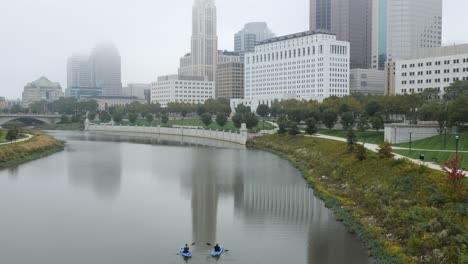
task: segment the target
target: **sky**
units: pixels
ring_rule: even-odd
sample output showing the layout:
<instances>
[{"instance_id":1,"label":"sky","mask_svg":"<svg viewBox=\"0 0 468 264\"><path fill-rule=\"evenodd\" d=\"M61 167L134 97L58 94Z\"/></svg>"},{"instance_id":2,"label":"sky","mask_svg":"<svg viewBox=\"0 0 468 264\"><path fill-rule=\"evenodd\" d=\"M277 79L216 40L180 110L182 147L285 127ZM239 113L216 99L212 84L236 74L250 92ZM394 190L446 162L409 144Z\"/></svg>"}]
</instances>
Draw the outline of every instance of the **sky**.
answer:
<instances>
[{"instance_id":1,"label":"sky","mask_svg":"<svg viewBox=\"0 0 468 264\"><path fill-rule=\"evenodd\" d=\"M190 50L192 0L16 0L12 1L2 0L0 6L1 11L0 20L0 95L11 99L20 97L25 85L43 76L60 83L66 89L66 66L68 57L76 53L89 53L98 42L113 41L121 53L122 61L122 80L124 87L128 83L148 83L156 80L157 76L176 73L179 63L179 58ZM260 21L266 22L276 35L283 35L309 30L309 0L216 0L218 15L218 27L219 49L233 50L235 33L242 29L245 23ZM443 0L444 5L443 18L443 44L468 43L468 19L462 10L468 10L468 0Z\"/></svg>"}]
</instances>

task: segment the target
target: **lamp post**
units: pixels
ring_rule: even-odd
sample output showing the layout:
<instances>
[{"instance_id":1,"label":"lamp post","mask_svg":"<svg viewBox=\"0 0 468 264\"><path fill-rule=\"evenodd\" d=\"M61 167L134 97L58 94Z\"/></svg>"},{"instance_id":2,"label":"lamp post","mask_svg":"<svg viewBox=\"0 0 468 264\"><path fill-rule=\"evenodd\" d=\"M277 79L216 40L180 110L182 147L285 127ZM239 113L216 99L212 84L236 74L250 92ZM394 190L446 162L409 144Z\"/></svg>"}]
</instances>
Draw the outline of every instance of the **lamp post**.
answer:
<instances>
[{"instance_id":1,"label":"lamp post","mask_svg":"<svg viewBox=\"0 0 468 264\"><path fill-rule=\"evenodd\" d=\"M410 130L409 132L410 142L409 141L410 145L410 156L412 153L412 135L413 131Z\"/></svg>"},{"instance_id":2,"label":"lamp post","mask_svg":"<svg viewBox=\"0 0 468 264\"><path fill-rule=\"evenodd\" d=\"M395 125L394 130L394 144L397 144L397 128Z\"/></svg>"},{"instance_id":3,"label":"lamp post","mask_svg":"<svg viewBox=\"0 0 468 264\"><path fill-rule=\"evenodd\" d=\"M448 148L446 146L446 141L447 131L447 127L444 127L444 149Z\"/></svg>"},{"instance_id":4,"label":"lamp post","mask_svg":"<svg viewBox=\"0 0 468 264\"><path fill-rule=\"evenodd\" d=\"M456 138L456 155L458 158L458 153L459 141L460 137L458 136L456 136L455 140Z\"/></svg>"}]
</instances>

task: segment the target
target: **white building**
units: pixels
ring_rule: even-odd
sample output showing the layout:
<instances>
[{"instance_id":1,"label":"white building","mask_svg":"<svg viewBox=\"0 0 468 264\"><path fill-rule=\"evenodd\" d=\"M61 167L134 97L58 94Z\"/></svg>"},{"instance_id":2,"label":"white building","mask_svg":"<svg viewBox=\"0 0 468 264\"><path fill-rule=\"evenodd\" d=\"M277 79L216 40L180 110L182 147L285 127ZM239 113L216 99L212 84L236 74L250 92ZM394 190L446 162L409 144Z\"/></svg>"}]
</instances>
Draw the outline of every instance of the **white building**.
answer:
<instances>
[{"instance_id":1,"label":"white building","mask_svg":"<svg viewBox=\"0 0 468 264\"><path fill-rule=\"evenodd\" d=\"M384 95L384 82L385 78L384 75L384 71L372 69L350 69L350 93L358 93L366 95Z\"/></svg>"},{"instance_id":2,"label":"white building","mask_svg":"<svg viewBox=\"0 0 468 264\"><path fill-rule=\"evenodd\" d=\"M123 96L130 97L136 97L140 99L146 99L145 95L145 91L152 89L150 84L134 83L129 83L128 86L123 88Z\"/></svg>"},{"instance_id":3,"label":"white building","mask_svg":"<svg viewBox=\"0 0 468 264\"><path fill-rule=\"evenodd\" d=\"M59 99L64 96L61 85L55 82L52 82L45 77L42 77L32 83L28 83L24 88L22 96L22 101L23 107L29 107L30 104L39 101L45 100L51 102Z\"/></svg>"},{"instance_id":4,"label":"white building","mask_svg":"<svg viewBox=\"0 0 468 264\"><path fill-rule=\"evenodd\" d=\"M197 104L203 104L206 100L215 98L215 86L213 81L208 81L207 76L191 76L170 75L159 77L157 82L151 83L151 103L158 103L163 107L167 107L168 103L175 102Z\"/></svg>"},{"instance_id":5,"label":"white building","mask_svg":"<svg viewBox=\"0 0 468 264\"><path fill-rule=\"evenodd\" d=\"M401 59L407 59L413 57L420 48L435 48L441 46L442 32L442 0L374 0L372 4L373 9L372 14L372 65L374 69L384 70L385 61L393 61Z\"/></svg>"},{"instance_id":6,"label":"white building","mask_svg":"<svg viewBox=\"0 0 468 264\"><path fill-rule=\"evenodd\" d=\"M350 63L349 42L337 41L335 34L321 33L309 31L270 39L259 43L255 48L255 52L245 54L245 92L244 101L236 100L249 106L250 101L262 100L270 103L276 99L293 98L321 101L326 98L332 96L342 97L349 95L349 75Z\"/></svg>"},{"instance_id":7,"label":"white building","mask_svg":"<svg viewBox=\"0 0 468 264\"><path fill-rule=\"evenodd\" d=\"M192 23L191 54L188 54L181 59L181 63L179 71L179 75L207 76L209 81L214 81L217 62L218 50L217 23L217 11L214 0L194 0L192 12Z\"/></svg>"},{"instance_id":8,"label":"white building","mask_svg":"<svg viewBox=\"0 0 468 264\"><path fill-rule=\"evenodd\" d=\"M438 89L442 95L453 82L468 80L468 43L461 45L447 46L442 48L422 49L412 59L395 61L394 89L389 89L395 91L396 94L415 93L419 93L429 88L433 88Z\"/></svg>"},{"instance_id":9,"label":"white building","mask_svg":"<svg viewBox=\"0 0 468 264\"><path fill-rule=\"evenodd\" d=\"M95 100L98 104L98 109L101 111L106 110L110 107L123 107L134 102L146 103L144 102L146 101L133 97L112 96L100 96L98 97L94 97L86 98L86 100Z\"/></svg>"}]
</instances>

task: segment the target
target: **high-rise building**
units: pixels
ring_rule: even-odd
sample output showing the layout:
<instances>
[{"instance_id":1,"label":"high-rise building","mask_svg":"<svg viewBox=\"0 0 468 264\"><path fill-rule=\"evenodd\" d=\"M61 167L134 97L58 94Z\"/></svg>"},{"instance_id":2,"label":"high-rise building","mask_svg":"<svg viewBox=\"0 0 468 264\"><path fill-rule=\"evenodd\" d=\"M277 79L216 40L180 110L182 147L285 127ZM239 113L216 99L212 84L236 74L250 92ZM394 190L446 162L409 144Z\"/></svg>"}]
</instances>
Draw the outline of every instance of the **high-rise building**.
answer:
<instances>
[{"instance_id":1,"label":"high-rise building","mask_svg":"<svg viewBox=\"0 0 468 264\"><path fill-rule=\"evenodd\" d=\"M235 99L240 99L244 98L244 63L240 62L228 62L226 63L218 64L216 74L216 98Z\"/></svg>"},{"instance_id":2,"label":"high-rise building","mask_svg":"<svg viewBox=\"0 0 468 264\"><path fill-rule=\"evenodd\" d=\"M372 29L373 33L372 42L372 67L375 69L384 70L386 61L392 61L411 58L422 48L436 48L441 46L442 30L442 0L377 0L373 2L373 24Z\"/></svg>"},{"instance_id":3,"label":"high-rise building","mask_svg":"<svg viewBox=\"0 0 468 264\"><path fill-rule=\"evenodd\" d=\"M184 63L181 62L179 73L184 75L201 76L207 76L209 81L214 81L217 61L218 49L217 24L217 12L214 0L195 0L194 3L192 13L192 31L191 46L192 52L182 58Z\"/></svg>"},{"instance_id":4,"label":"high-rise building","mask_svg":"<svg viewBox=\"0 0 468 264\"><path fill-rule=\"evenodd\" d=\"M112 44L107 43L103 43L96 46L91 55L90 58L91 76L92 86L101 88L103 96L122 96L121 68L121 58L119 52L116 47Z\"/></svg>"},{"instance_id":5,"label":"high-rise building","mask_svg":"<svg viewBox=\"0 0 468 264\"><path fill-rule=\"evenodd\" d=\"M33 82L27 84L24 89L22 96L22 103L24 107L29 107L30 104L39 101L45 100L51 102L59 99L64 96L61 85L58 83L52 82L45 77L42 77L37 80Z\"/></svg>"},{"instance_id":6,"label":"high-rise building","mask_svg":"<svg viewBox=\"0 0 468 264\"><path fill-rule=\"evenodd\" d=\"M145 95L145 91L152 89L150 84L136 83L129 83L127 87L123 87L123 96L132 97L136 97L140 99L146 99Z\"/></svg>"},{"instance_id":7,"label":"high-rise building","mask_svg":"<svg viewBox=\"0 0 468 264\"><path fill-rule=\"evenodd\" d=\"M336 34L337 40L346 41L350 42L351 68L371 68L372 44L372 0L310 0L310 31L322 31L329 32Z\"/></svg>"},{"instance_id":8,"label":"high-rise building","mask_svg":"<svg viewBox=\"0 0 468 264\"><path fill-rule=\"evenodd\" d=\"M257 43L267 39L274 38L275 34L268 28L267 23L263 22L253 22L251 23L247 23L242 30L235 34L234 40L235 52L238 52L241 57L242 61L243 61L245 53L250 52L254 52L255 46Z\"/></svg>"},{"instance_id":9,"label":"high-rise building","mask_svg":"<svg viewBox=\"0 0 468 264\"><path fill-rule=\"evenodd\" d=\"M75 54L68 59L67 66L67 88L78 87L88 87L92 86L91 83L91 67L89 61L89 55Z\"/></svg>"}]
</instances>

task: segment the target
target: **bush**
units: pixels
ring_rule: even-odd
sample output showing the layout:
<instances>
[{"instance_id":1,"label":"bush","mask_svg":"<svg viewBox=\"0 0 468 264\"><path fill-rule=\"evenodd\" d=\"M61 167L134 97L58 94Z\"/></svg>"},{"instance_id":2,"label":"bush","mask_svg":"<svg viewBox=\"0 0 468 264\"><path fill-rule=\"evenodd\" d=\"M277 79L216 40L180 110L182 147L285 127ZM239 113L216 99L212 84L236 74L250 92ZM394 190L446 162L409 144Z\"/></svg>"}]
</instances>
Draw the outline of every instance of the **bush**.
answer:
<instances>
[{"instance_id":1,"label":"bush","mask_svg":"<svg viewBox=\"0 0 468 264\"><path fill-rule=\"evenodd\" d=\"M289 134L294 136L300 134L300 132L297 122L291 121L288 126L288 132Z\"/></svg>"},{"instance_id":2,"label":"bush","mask_svg":"<svg viewBox=\"0 0 468 264\"><path fill-rule=\"evenodd\" d=\"M316 134L318 131L316 124L317 123L315 119L316 118L311 117L306 120L306 125L307 125L306 129L306 133L310 135Z\"/></svg>"},{"instance_id":3,"label":"bush","mask_svg":"<svg viewBox=\"0 0 468 264\"><path fill-rule=\"evenodd\" d=\"M204 126L208 126L211 125L212 121L212 117L211 114L207 113L204 113L201 117L201 121L206 125Z\"/></svg>"},{"instance_id":4,"label":"bush","mask_svg":"<svg viewBox=\"0 0 468 264\"><path fill-rule=\"evenodd\" d=\"M151 124L152 123L154 119L154 115L150 113L147 113L145 117L146 121Z\"/></svg>"},{"instance_id":5,"label":"bush","mask_svg":"<svg viewBox=\"0 0 468 264\"><path fill-rule=\"evenodd\" d=\"M356 158L360 161L363 161L367 159L367 151L364 145L360 144L358 144L356 148L355 153Z\"/></svg>"},{"instance_id":6,"label":"bush","mask_svg":"<svg viewBox=\"0 0 468 264\"><path fill-rule=\"evenodd\" d=\"M239 127L240 129L243 122L243 118L242 114L238 113L236 113L232 118L232 122L234 123L235 127L239 129Z\"/></svg>"},{"instance_id":7,"label":"bush","mask_svg":"<svg viewBox=\"0 0 468 264\"><path fill-rule=\"evenodd\" d=\"M167 125L169 121L169 118L167 114L163 114L161 117L161 120L163 124Z\"/></svg>"},{"instance_id":8,"label":"bush","mask_svg":"<svg viewBox=\"0 0 468 264\"><path fill-rule=\"evenodd\" d=\"M280 115L277 121L277 123L279 128L278 133L281 134L285 134L287 131L288 126L289 122L289 120L286 115Z\"/></svg>"},{"instance_id":9,"label":"bush","mask_svg":"<svg viewBox=\"0 0 468 264\"><path fill-rule=\"evenodd\" d=\"M390 159L394 157L393 152L392 154L393 150L391 145L392 144L387 141L379 145L378 154L378 156L382 159Z\"/></svg>"},{"instance_id":10,"label":"bush","mask_svg":"<svg viewBox=\"0 0 468 264\"><path fill-rule=\"evenodd\" d=\"M122 114L120 113L115 113L114 112L113 117L114 122L121 122L123 118Z\"/></svg>"},{"instance_id":11,"label":"bush","mask_svg":"<svg viewBox=\"0 0 468 264\"><path fill-rule=\"evenodd\" d=\"M257 116L253 113L252 114L251 112L243 114L244 123L245 122L248 129L251 129L257 126L259 122L259 120Z\"/></svg>"},{"instance_id":12,"label":"bush","mask_svg":"<svg viewBox=\"0 0 468 264\"><path fill-rule=\"evenodd\" d=\"M443 183L442 188L443 193L447 200L454 202L463 202L465 199L466 191L465 176L464 171L465 169L461 167L459 156L456 156L447 162L442 166L443 171L447 173L446 181Z\"/></svg>"},{"instance_id":13,"label":"bush","mask_svg":"<svg viewBox=\"0 0 468 264\"><path fill-rule=\"evenodd\" d=\"M354 151L354 147L356 143L357 139L356 135L354 131L355 130L349 129L348 131L347 138L348 148L350 152L352 152Z\"/></svg>"},{"instance_id":14,"label":"bush","mask_svg":"<svg viewBox=\"0 0 468 264\"><path fill-rule=\"evenodd\" d=\"M130 123L134 124L135 123L136 123L138 116L138 115L134 113L130 113L129 115L129 119Z\"/></svg>"},{"instance_id":15,"label":"bush","mask_svg":"<svg viewBox=\"0 0 468 264\"><path fill-rule=\"evenodd\" d=\"M228 119L227 120L227 115L224 113L219 113L216 117L216 122L220 127L224 127L227 123Z\"/></svg>"},{"instance_id":16,"label":"bush","mask_svg":"<svg viewBox=\"0 0 468 264\"><path fill-rule=\"evenodd\" d=\"M109 122L111 119L111 117L108 112L104 111L100 112L99 116L99 120L103 122Z\"/></svg>"}]
</instances>

